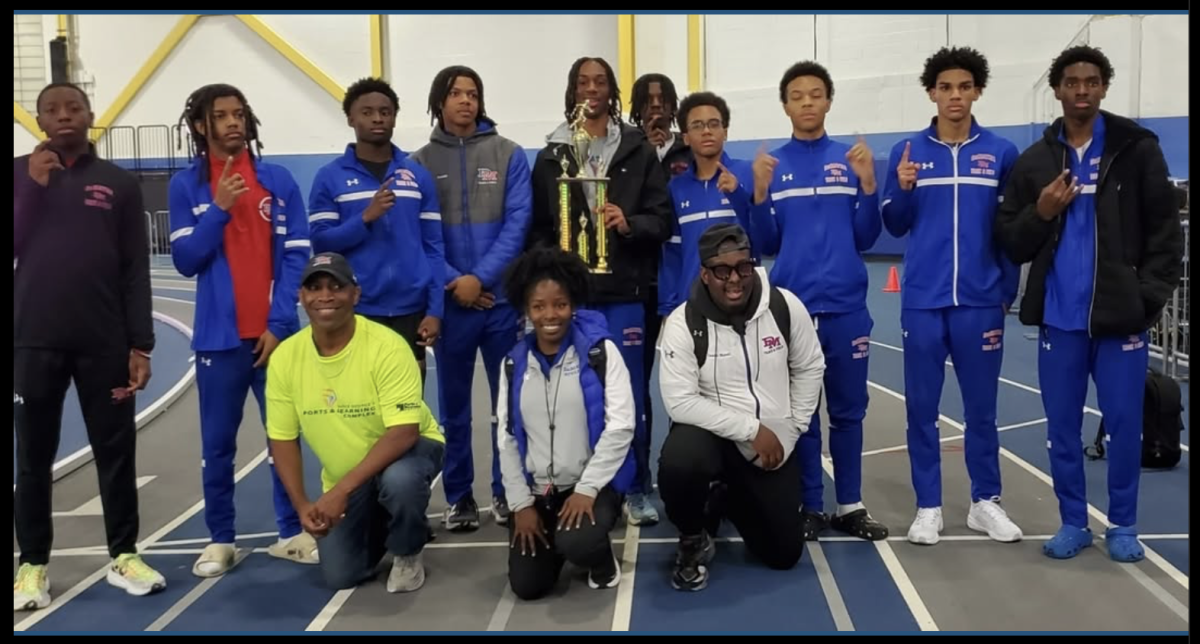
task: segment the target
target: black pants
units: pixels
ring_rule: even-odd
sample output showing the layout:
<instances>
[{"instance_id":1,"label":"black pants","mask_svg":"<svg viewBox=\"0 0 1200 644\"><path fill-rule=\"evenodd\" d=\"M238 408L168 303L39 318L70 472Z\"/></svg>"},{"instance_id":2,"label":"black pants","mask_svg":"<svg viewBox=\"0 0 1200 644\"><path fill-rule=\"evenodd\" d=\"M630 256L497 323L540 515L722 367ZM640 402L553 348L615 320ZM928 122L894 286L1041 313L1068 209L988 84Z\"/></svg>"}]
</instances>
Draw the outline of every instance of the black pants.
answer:
<instances>
[{"instance_id":1,"label":"black pants","mask_svg":"<svg viewBox=\"0 0 1200 644\"><path fill-rule=\"evenodd\" d=\"M41 349L16 349L14 357L14 420L17 442L17 477L14 495L14 515L21 562L44 566L49 561L53 538L51 506L52 470L59 445L64 400L70 383L74 380L97 470L110 556L136 552L135 546L139 529L135 453L136 431L134 397L114 403L112 389L127 386L129 380L128 355L93 355Z\"/></svg>"},{"instance_id":2,"label":"black pants","mask_svg":"<svg viewBox=\"0 0 1200 644\"><path fill-rule=\"evenodd\" d=\"M391 329L403 338L408 344L419 366L422 384L422 392L424 392L424 385L426 378L426 348L418 344L421 340L418 332L421 323L425 317L425 312L392 317L382 316L364 316L370 320L376 322Z\"/></svg>"},{"instance_id":3,"label":"black pants","mask_svg":"<svg viewBox=\"0 0 1200 644\"><path fill-rule=\"evenodd\" d=\"M536 556L521 553L521 547L510 548L509 565L509 581L515 595L524 600L533 600L543 597L551 591L556 584L565 561L588 570L601 566L614 557L609 534L615 525L620 512L621 497L610 488L606 488L597 495L593 508L596 521L594 526L585 516L581 529L557 531L558 513L571 495L571 491L560 492L552 497L538 497L534 505L547 532L546 537L553 552L549 551L540 541L536 541ZM509 537L512 542L516 524L515 517L509 522Z\"/></svg>"},{"instance_id":4,"label":"black pants","mask_svg":"<svg viewBox=\"0 0 1200 644\"><path fill-rule=\"evenodd\" d=\"M790 569L800 560L804 547L799 510L800 503L799 476L799 462L795 452L784 465L773 471L766 471L748 462L733 443L703 429L688 425L673 425L662 449L659 473L659 490L669 519L684 536L700 535L706 525L706 507L712 482L719 481L728 486L727 515L742 537L748 550L772 569Z\"/></svg>"},{"instance_id":5,"label":"black pants","mask_svg":"<svg viewBox=\"0 0 1200 644\"><path fill-rule=\"evenodd\" d=\"M424 363L426 356L426 348L417 344L421 339L418 332L421 323L425 317L425 312L392 317L382 316L364 316L370 320L376 322L393 330L407 341L414 354L414 358L419 362Z\"/></svg>"}]
</instances>

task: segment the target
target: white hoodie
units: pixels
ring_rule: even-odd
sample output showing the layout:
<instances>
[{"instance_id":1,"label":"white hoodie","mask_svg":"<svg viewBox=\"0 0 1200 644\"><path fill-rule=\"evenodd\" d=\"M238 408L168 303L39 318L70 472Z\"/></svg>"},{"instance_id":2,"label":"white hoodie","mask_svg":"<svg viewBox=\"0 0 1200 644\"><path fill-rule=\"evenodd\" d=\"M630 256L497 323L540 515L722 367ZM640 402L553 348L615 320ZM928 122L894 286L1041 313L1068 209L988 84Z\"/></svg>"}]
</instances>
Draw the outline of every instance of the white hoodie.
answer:
<instances>
[{"instance_id":1,"label":"white hoodie","mask_svg":"<svg viewBox=\"0 0 1200 644\"><path fill-rule=\"evenodd\" d=\"M821 394L825 365L823 353L809 313L797 297L785 289L780 289L789 307L791 324L786 343L780 341L782 334L769 310L770 288L765 268L757 268L762 287L757 308L747 319L744 336L738 334L731 325L716 323L709 315L705 315L708 331L708 356L702 369L698 368L691 335L685 319L685 304L678 307L667 318L659 347L661 396L668 415L677 423L697 426L736 443L748 460L754 460L755 452L751 445L761 424L766 424L779 438L784 450L784 463L789 458L801 433L807 431ZM693 289L692 303L708 296ZM701 312L716 306L709 301L700 305Z\"/></svg>"}]
</instances>

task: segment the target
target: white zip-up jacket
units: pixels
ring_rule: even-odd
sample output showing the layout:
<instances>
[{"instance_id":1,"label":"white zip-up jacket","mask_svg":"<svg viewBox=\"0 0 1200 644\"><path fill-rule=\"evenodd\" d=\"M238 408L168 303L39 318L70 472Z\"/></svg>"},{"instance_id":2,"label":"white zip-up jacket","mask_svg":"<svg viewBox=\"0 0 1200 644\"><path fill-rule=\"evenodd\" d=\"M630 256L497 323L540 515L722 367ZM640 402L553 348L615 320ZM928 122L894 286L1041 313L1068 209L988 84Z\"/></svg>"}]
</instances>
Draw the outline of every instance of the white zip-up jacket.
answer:
<instances>
[{"instance_id":1,"label":"white zip-up jacket","mask_svg":"<svg viewBox=\"0 0 1200 644\"><path fill-rule=\"evenodd\" d=\"M698 279L687 302L699 308L707 323L708 353L703 369L699 369L685 315L686 303L673 310L665 324L660 345L660 385L662 401L673 422L697 426L736 443L749 461L756 456L751 445L761 425L767 425L780 439L787 462L801 433L807 431L821 394L826 363L810 315L799 299L786 289L780 289L790 309L791 327L784 336L769 309L770 285L764 268L756 269L760 287L752 289L753 312L744 320L744 334L734 330L739 321L718 309Z\"/></svg>"}]
</instances>

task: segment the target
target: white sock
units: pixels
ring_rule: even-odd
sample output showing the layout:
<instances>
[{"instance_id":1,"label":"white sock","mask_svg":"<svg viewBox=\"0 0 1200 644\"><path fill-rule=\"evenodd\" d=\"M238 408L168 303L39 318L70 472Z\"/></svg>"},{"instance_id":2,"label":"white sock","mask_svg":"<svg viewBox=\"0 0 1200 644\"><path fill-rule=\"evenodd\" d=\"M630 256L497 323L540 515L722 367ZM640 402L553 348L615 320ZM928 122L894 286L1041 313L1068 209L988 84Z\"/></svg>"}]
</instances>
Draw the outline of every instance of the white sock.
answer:
<instances>
[{"instance_id":1,"label":"white sock","mask_svg":"<svg viewBox=\"0 0 1200 644\"><path fill-rule=\"evenodd\" d=\"M843 516L856 511L865 509L865 505L861 502L848 505L839 504L837 510L837 516Z\"/></svg>"}]
</instances>

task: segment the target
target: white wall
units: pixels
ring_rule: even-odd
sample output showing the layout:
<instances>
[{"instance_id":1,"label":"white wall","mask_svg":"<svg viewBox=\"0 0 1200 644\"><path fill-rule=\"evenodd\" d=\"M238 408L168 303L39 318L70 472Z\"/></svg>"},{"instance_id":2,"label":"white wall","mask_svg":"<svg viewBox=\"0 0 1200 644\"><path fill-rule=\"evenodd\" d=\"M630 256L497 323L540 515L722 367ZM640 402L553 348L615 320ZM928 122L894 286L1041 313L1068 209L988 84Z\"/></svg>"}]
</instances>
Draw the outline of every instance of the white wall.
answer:
<instances>
[{"instance_id":1,"label":"white wall","mask_svg":"<svg viewBox=\"0 0 1200 644\"><path fill-rule=\"evenodd\" d=\"M784 136L789 128L778 100L778 82L789 65L800 60L815 60L830 69L836 93L828 124L834 133L907 131L924 127L935 112L918 80L926 58L942 46L973 46L988 57L992 79L974 113L982 122L993 125L1018 125L1034 121L1034 98L1047 92L1043 75L1052 60L1089 20L1087 15L922 15L900 16L839 15L735 16L706 16L708 88L727 97L734 115L733 139L747 139ZM1114 17L1094 20L1080 39L1102 49L1111 58L1118 75L1105 106L1118 112L1141 117L1187 115L1187 24L1184 16ZM1140 86L1132 81L1142 69ZM1142 61L1137 64L1138 37Z\"/></svg>"},{"instance_id":2,"label":"white wall","mask_svg":"<svg viewBox=\"0 0 1200 644\"><path fill-rule=\"evenodd\" d=\"M1187 16L1154 15L1143 18L1140 75L1140 117L1186 116L1189 112L1189 29ZM1121 74L1119 69L1115 83L1122 83L1131 76L1128 72Z\"/></svg>"},{"instance_id":3,"label":"white wall","mask_svg":"<svg viewBox=\"0 0 1200 644\"><path fill-rule=\"evenodd\" d=\"M828 126L835 134L905 132L925 126L934 111L917 80L925 57L945 44L972 45L989 57L993 77L975 114L987 125L1021 125L1057 108L1052 98L1045 109L1034 107L1048 95L1041 77L1052 59L1085 24L1089 16L867 15L716 15L704 17L705 87L726 96L733 110L732 139L778 138L789 130L778 100L778 82L785 69L795 61L814 58L831 69L836 95ZM501 123L501 131L524 146L541 147L546 134L559 123L568 67L578 55L600 55L617 67L617 17L613 15L530 16L396 15L387 17L390 45L388 65L402 103L396 142L409 150L425 143L428 135L427 97L433 74L448 64L467 64L484 76L489 113ZM243 88L263 123L262 135L268 155L340 152L351 134L338 103L233 16L203 17L117 121L116 125L175 125L187 94L204 83L227 82ZM1105 107L1140 118L1188 115L1188 34L1185 16L1115 17L1096 19L1083 31L1082 40L1101 47L1112 59L1118 73ZM101 116L180 17L159 15L84 15L76 18L82 79L92 94L96 114ZM343 87L370 73L369 29L366 15L262 16L267 23ZM635 18L636 74L658 71L671 75L682 94L687 88L687 19L685 15L645 15ZM14 150L23 152L30 142L15 128ZM42 20L53 36L54 16Z\"/></svg>"},{"instance_id":4,"label":"white wall","mask_svg":"<svg viewBox=\"0 0 1200 644\"><path fill-rule=\"evenodd\" d=\"M231 16L202 17L113 125L174 125L178 122L189 94L202 85L219 82L233 84L242 90L262 123L260 132L267 154L292 154L336 151L342 147L346 127L339 103L237 19ZM80 57L84 66L83 75L92 79L97 118L101 116L176 23L178 16L86 16L79 16ZM368 52L368 25L366 16L323 16L265 16L263 22L288 39L292 45L344 86L371 70ZM138 27L131 30L129 22L135 21Z\"/></svg>"},{"instance_id":5,"label":"white wall","mask_svg":"<svg viewBox=\"0 0 1200 644\"><path fill-rule=\"evenodd\" d=\"M25 155L31 153L39 141L31 134L24 127L18 123L14 122L13 127L14 137L13 141L14 147L14 157Z\"/></svg>"},{"instance_id":6,"label":"white wall","mask_svg":"<svg viewBox=\"0 0 1200 644\"><path fill-rule=\"evenodd\" d=\"M635 62L635 77L650 73L661 73L672 79L680 96L686 94L688 89L688 60L687 15L636 15L634 29L636 53ZM621 88L627 92L632 88Z\"/></svg>"},{"instance_id":7,"label":"white wall","mask_svg":"<svg viewBox=\"0 0 1200 644\"><path fill-rule=\"evenodd\" d=\"M500 132L523 146L544 147L546 136L563 120L564 98L570 66L579 56L603 56L619 75L617 52L617 17L613 15L508 16L426 15L388 17L391 81L402 101L396 143L409 150L427 143L430 127L426 110L430 85L437 72L449 65L462 64L474 68L484 81L487 112L499 123ZM348 131L338 135L344 140Z\"/></svg>"}]
</instances>

